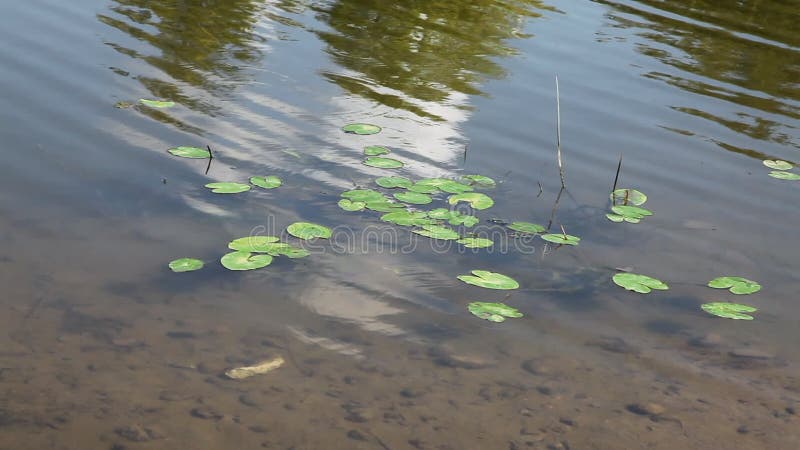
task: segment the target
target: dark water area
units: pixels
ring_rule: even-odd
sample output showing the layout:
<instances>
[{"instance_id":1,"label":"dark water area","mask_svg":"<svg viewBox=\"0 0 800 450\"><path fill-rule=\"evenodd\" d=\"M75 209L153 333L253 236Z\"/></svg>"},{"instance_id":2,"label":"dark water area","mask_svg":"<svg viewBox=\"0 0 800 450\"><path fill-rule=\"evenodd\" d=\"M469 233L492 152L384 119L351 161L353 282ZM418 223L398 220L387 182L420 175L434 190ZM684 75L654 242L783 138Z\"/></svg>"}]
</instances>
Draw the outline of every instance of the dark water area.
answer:
<instances>
[{"instance_id":1,"label":"dark water area","mask_svg":"<svg viewBox=\"0 0 800 450\"><path fill-rule=\"evenodd\" d=\"M473 1L469 2L88 0L80 1L0 2L0 281L0 449L639 449L800 449L799 199L800 182L770 178L765 158L800 164L800 3L793 1ZM381 222L377 212L346 212L337 207L340 193L358 186L376 188L375 178L388 175L453 178L478 173L499 181L496 187L481 190L496 201L473 230L493 238L495 247L476 251L414 235L410 229ZM230 239L253 234L275 234L298 245L284 230L298 220L332 227L334 238L304 243L312 255L301 259L276 258L268 268L231 272L218 263ZM654 215L637 224L613 224L605 218L620 154L623 160L618 186L642 190ZM536 222L581 237L580 246L558 247L516 236L492 219ZM283 186L233 195L211 194L205 183L246 180L253 175L279 175ZM663 279L671 289L640 296L611 282L619 267ZM517 290L495 291L464 284L455 277L477 268L507 274L520 283ZM466 310L471 301L505 302L525 315L502 323L481 321ZM699 309L706 302L738 302L758 307L754 321L721 320ZM747 277L764 286L757 294L739 296L704 286L710 279L726 275ZM363 146L384 145L406 166L391 171L363 166ZM283 357L281 368L243 380L227 379L226 369ZM562 194L556 158L556 75L559 81L563 161L567 188ZM209 146L215 154L211 163L168 155L171 146ZM181 256L205 260L203 270L176 275L166 263ZM382 133L357 137L339 129L352 121L380 125ZM173 108L150 108L137 103L142 98L174 101ZM447 206L441 194L431 206Z\"/></svg>"}]
</instances>

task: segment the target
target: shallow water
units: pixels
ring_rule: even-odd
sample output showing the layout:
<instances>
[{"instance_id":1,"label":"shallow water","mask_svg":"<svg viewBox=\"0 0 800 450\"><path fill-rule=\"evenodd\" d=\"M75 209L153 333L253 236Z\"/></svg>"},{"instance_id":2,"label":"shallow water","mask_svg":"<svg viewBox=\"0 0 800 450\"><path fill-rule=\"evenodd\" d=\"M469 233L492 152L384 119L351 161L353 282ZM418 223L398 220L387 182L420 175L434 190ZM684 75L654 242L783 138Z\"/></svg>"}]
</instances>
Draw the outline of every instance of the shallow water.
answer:
<instances>
[{"instance_id":1,"label":"shallow water","mask_svg":"<svg viewBox=\"0 0 800 450\"><path fill-rule=\"evenodd\" d=\"M800 9L797 2L621 1L327 2L37 0L0 3L0 124L3 158L0 197L0 310L0 449L230 448L613 449L800 449L800 409L798 278L799 183L769 178L763 158L800 163ZM379 213L347 213L335 206L341 192L391 173L415 178L480 173L501 182L487 192L496 202L476 228L496 239L493 250L469 251L427 240L378 220ZM230 239L251 234L279 234L301 219L334 227L334 239L309 244L310 258L278 258L266 269L235 274L216 263ZM604 217L620 154L623 158L619 185L643 190L655 215L637 225L609 223ZM540 222L583 238L576 248L557 248L513 237L491 218ZM270 174L282 177L283 187L229 196L211 194L203 184ZM666 280L672 289L644 296L622 290L609 280L619 266ZM465 285L455 278L476 268L512 275L522 286L509 294ZM465 309L474 300L507 302L526 315L499 325L478 320ZM737 301L759 307L753 322L714 319L698 308L708 301ZM744 298L704 287L708 279L734 274L760 281L763 291ZM406 166L397 172L362 166L365 145L386 145ZM279 356L287 361L280 369L240 381L224 379L224 370ZM566 190L562 195L555 155L555 75L559 80ZM212 146L215 157L206 175L206 162L171 157L164 150L177 145ZM166 262L185 255L207 261L202 271L173 275ZM171 99L174 109L114 108L114 104L141 98ZM343 134L339 127L352 122L378 123L384 131L371 137Z\"/></svg>"}]
</instances>

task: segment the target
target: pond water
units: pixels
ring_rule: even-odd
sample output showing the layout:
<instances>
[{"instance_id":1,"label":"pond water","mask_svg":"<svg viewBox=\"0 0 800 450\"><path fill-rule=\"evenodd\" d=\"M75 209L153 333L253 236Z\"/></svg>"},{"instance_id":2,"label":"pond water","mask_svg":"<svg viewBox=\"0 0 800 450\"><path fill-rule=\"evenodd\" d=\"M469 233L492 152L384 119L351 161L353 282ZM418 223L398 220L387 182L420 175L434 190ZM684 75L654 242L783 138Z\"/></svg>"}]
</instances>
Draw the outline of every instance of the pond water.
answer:
<instances>
[{"instance_id":1,"label":"pond water","mask_svg":"<svg viewBox=\"0 0 800 450\"><path fill-rule=\"evenodd\" d=\"M800 6L796 1L600 1L528 0L452 2L182 0L37 0L0 3L0 130L3 138L0 189L0 340L0 448L17 449L335 449L800 449L800 311L798 307L800 182L772 178L762 159L800 163ZM411 234L411 228L382 223L377 212L345 212L337 206L340 193L358 186L372 188L380 175L455 178L480 173L498 182L482 191L496 201L472 230L493 238L495 247L475 251ZM303 244L312 254L299 260L280 257L261 270L232 273L218 264L231 238L272 233L299 246L284 230L296 220L331 226L334 237ZM608 222L609 196L621 156L618 186L643 190L654 215L635 225ZM501 221L532 221L582 238L577 247L547 245L539 238L515 237ZM619 267L657 277L671 288L643 295L621 289L610 280ZM253 176L279 175L284 185L232 195L213 194L203 185L217 181L244 181ZM456 278L477 268L513 276L521 288L504 292L467 285ZM525 315L502 323L479 320L466 310L471 301L504 302ZM753 321L724 320L704 313L701 303L740 302L759 308ZM704 286L712 278L731 275L757 280L764 289L742 297ZM406 166L395 170L366 167L362 150L367 145L384 145ZM227 379L226 369L281 357L282 367L244 380ZM209 146L215 155L210 163L168 155L170 146ZM562 194L556 158L556 75L559 82L561 141L566 188ZM166 263L184 256L206 261L200 271L172 274ZM382 133L360 137L340 130L353 121L380 125ZM150 108L136 103L141 98L175 101L172 108ZM445 195L437 195L432 206L447 206Z\"/></svg>"}]
</instances>

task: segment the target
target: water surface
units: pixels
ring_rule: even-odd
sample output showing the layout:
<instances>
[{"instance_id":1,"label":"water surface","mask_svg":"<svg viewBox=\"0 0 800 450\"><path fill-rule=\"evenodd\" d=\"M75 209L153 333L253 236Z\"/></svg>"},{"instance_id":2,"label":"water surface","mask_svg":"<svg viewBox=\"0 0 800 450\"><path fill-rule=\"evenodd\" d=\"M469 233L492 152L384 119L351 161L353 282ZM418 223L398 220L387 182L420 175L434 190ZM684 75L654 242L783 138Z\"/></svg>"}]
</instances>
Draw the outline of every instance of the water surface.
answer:
<instances>
[{"instance_id":1,"label":"water surface","mask_svg":"<svg viewBox=\"0 0 800 450\"><path fill-rule=\"evenodd\" d=\"M37 1L0 4L0 126L3 156L0 219L3 342L0 352L0 449L308 448L800 449L796 411L800 406L798 280L798 183L770 178L763 158L800 162L800 12L795 1L475 1L471 2L94 0L81 2ZM385 145L407 165L396 174L414 178L480 173L498 180L492 209L480 212L480 229L496 238L495 250L474 252L414 238L408 229L382 224L377 213L346 213L335 206L341 192L390 173L361 165L366 145ZM217 263L230 239L251 234L281 234L290 223L303 220L334 227L334 240L310 244L311 257L295 260L280 258L263 270L234 274ZM637 225L611 224L604 217L620 154L623 158L620 185L644 190L656 215ZM577 248L555 248L513 238L492 219L535 221L583 238ZM619 266L667 280L671 290L646 296L626 292L609 281ZM230 196L212 195L203 184L270 174L282 177L283 187ZM522 286L510 294L467 286L455 278L476 268L512 275ZM474 300L507 302L526 316L495 325L467 314L466 305ZM752 323L712 318L698 308L708 301L740 301L760 308ZM288 363L271 373L236 383L221 376L225 369L278 356ZM738 275L760 281L763 291L743 298L703 286L720 275ZM566 189L561 195L555 156L555 76L559 79ZM177 145L212 146L216 157L206 175L206 162L173 158L164 150ZM172 274L166 262L187 255L208 262L199 273ZM370 122L384 127L378 136L352 136L339 131L349 122ZM172 99L175 108L113 107L140 98Z\"/></svg>"}]
</instances>

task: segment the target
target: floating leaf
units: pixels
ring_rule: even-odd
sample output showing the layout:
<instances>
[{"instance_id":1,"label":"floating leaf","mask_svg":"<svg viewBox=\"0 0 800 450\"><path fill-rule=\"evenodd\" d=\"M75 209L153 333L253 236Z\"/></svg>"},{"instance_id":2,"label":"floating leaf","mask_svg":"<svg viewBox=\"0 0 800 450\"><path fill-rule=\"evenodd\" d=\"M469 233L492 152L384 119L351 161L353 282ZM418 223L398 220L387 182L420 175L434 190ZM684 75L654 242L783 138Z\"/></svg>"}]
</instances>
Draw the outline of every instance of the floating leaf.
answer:
<instances>
[{"instance_id":1,"label":"floating leaf","mask_svg":"<svg viewBox=\"0 0 800 450\"><path fill-rule=\"evenodd\" d=\"M640 206L647 201L647 196L638 190L632 189L617 189L610 194L610 197L615 204L631 205Z\"/></svg>"},{"instance_id":2,"label":"floating leaf","mask_svg":"<svg viewBox=\"0 0 800 450\"><path fill-rule=\"evenodd\" d=\"M764 160L763 163L766 167L777 170L788 170L792 169L793 165L787 161L779 160Z\"/></svg>"},{"instance_id":3,"label":"floating leaf","mask_svg":"<svg viewBox=\"0 0 800 450\"><path fill-rule=\"evenodd\" d=\"M406 226L417 225L415 226L431 225L435 224L435 220L427 218L426 213L422 212L411 212L403 210L388 213L383 215L381 218L382 221L391 223L402 226Z\"/></svg>"},{"instance_id":4,"label":"floating leaf","mask_svg":"<svg viewBox=\"0 0 800 450\"><path fill-rule=\"evenodd\" d=\"M379 133L381 131L381 127L375 125L362 123L354 123L346 125L341 129L346 133L349 133L361 135L370 135Z\"/></svg>"},{"instance_id":5,"label":"floating leaf","mask_svg":"<svg viewBox=\"0 0 800 450\"><path fill-rule=\"evenodd\" d=\"M443 191L449 193L454 194L458 194L473 191L473 189L471 186L454 181L448 179L448 182L439 185L438 188Z\"/></svg>"},{"instance_id":6,"label":"floating leaf","mask_svg":"<svg viewBox=\"0 0 800 450\"><path fill-rule=\"evenodd\" d=\"M367 157L363 162L363 164L372 167L390 169L400 168L404 166L402 162L394 159L381 157Z\"/></svg>"},{"instance_id":7,"label":"floating leaf","mask_svg":"<svg viewBox=\"0 0 800 450\"><path fill-rule=\"evenodd\" d=\"M557 244L568 245L578 245L580 238L575 236L570 235L558 234L545 234L540 236L543 240Z\"/></svg>"},{"instance_id":8,"label":"floating leaf","mask_svg":"<svg viewBox=\"0 0 800 450\"><path fill-rule=\"evenodd\" d=\"M426 204L431 203L432 200L430 196L425 194L413 192L401 192L393 195L396 199L406 203L417 204Z\"/></svg>"},{"instance_id":9,"label":"floating leaf","mask_svg":"<svg viewBox=\"0 0 800 450\"><path fill-rule=\"evenodd\" d=\"M453 211L453 214L448 221L449 225L455 225L453 226L462 225L466 227L471 227L477 224L480 220L476 217L471 215L463 215Z\"/></svg>"},{"instance_id":10,"label":"floating leaf","mask_svg":"<svg viewBox=\"0 0 800 450\"><path fill-rule=\"evenodd\" d=\"M445 178L426 178L418 181L417 184L422 185L437 187L437 188L444 184L452 182L453 181Z\"/></svg>"},{"instance_id":11,"label":"floating leaf","mask_svg":"<svg viewBox=\"0 0 800 450\"><path fill-rule=\"evenodd\" d=\"M463 238L456 241L456 242L461 244L468 248L484 248L489 247L493 245L493 241L489 239L483 238L479 238L469 237L467 238Z\"/></svg>"},{"instance_id":12,"label":"floating leaf","mask_svg":"<svg viewBox=\"0 0 800 450\"><path fill-rule=\"evenodd\" d=\"M251 190L251 185L246 184L231 182L217 182L211 183L205 185L206 188L211 188L213 193L224 194L232 194L244 192Z\"/></svg>"},{"instance_id":13,"label":"floating leaf","mask_svg":"<svg viewBox=\"0 0 800 450\"><path fill-rule=\"evenodd\" d=\"M273 251L269 253L273 256L277 256L281 255L293 259L301 258L310 255L308 251L304 249L291 246L277 248Z\"/></svg>"},{"instance_id":14,"label":"floating leaf","mask_svg":"<svg viewBox=\"0 0 800 450\"><path fill-rule=\"evenodd\" d=\"M341 193L341 197L348 199L352 201L364 202L377 201L384 201L386 200L385 196L381 193L377 191L370 189L356 189Z\"/></svg>"},{"instance_id":15,"label":"floating leaf","mask_svg":"<svg viewBox=\"0 0 800 450\"><path fill-rule=\"evenodd\" d=\"M606 214L606 217L613 222L617 222L618 223L624 221L630 223L639 223L644 217L652 215L652 212L646 209L637 206L621 205L616 205L611 208L615 214Z\"/></svg>"},{"instance_id":16,"label":"floating leaf","mask_svg":"<svg viewBox=\"0 0 800 450\"><path fill-rule=\"evenodd\" d=\"M649 293L652 289L661 290L667 290L668 286L660 280L644 275L629 273L618 273L613 276L614 283L626 289L640 293Z\"/></svg>"},{"instance_id":17,"label":"floating leaf","mask_svg":"<svg viewBox=\"0 0 800 450\"><path fill-rule=\"evenodd\" d=\"M611 221L616 223L620 223L624 221L625 217L618 215L608 213L610 214L606 214L606 217ZM633 223L637 223L640 221L628 218L628 222Z\"/></svg>"},{"instance_id":18,"label":"floating leaf","mask_svg":"<svg viewBox=\"0 0 800 450\"><path fill-rule=\"evenodd\" d=\"M708 283L709 287L721 289L728 289L731 293L740 295L751 294L757 292L761 289L761 285L754 281L740 277L719 277L712 280Z\"/></svg>"},{"instance_id":19,"label":"floating leaf","mask_svg":"<svg viewBox=\"0 0 800 450\"><path fill-rule=\"evenodd\" d=\"M371 201L366 203L366 208L378 212L391 212L400 210L404 210L406 206L402 204L389 201L385 199L383 200L375 201Z\"/></svg>"},{"instance_id":20,"label":"floating leaf","mask_svg":"<svg viewBox=\"0 0 800 450\"><path fill-rule=\"evenodd\" d=\"M492 289L508 290L518 288L519 286L518 282L508 276L498 273L481 270L471 270L472 275L460 275L456 278L466 283L481 287Z\"/></svg>"},{"instance_id":21,"label":"floating leaf","mask_svg":"<svg viewBox=\"0 0 800 450\"><path fill-rule=\"evenodd\" d=\"M403 210L401 211L393 211L381 216L381 221L392 223L396 225L400 225L405 227L413 225L430 225L430 219L427 218L424 212L410 211Z\"/></svg>"},{"instance_id":22,"label":"floating leaf","mask_svg":"<svg viewBox=\"0 0 800 450\"><path fill-rule=\"evenodd\" d=\"M275 176L267 176L265 177L251 177L249 181L254 185L266 189L271 189L276 188L282 185L282 181L279 177Z\"/></svg>"},{"instance_id":23,"label":"floating leaf","mask_svg":"<svg viewBox=\"0 0 800 450\"><path fill-rule=\"evenodd\" d=\"M312 223L304 222L297 222L287 226L287 232L293 236L302 239L308 240L316 238L321 238L326 239L331 237L332 231L328 228L324 226Z\"/></svg>"},{"instance_id":24,"label":"floating leaf","mask_svg":"<svg viewBox=\"0 0 800 450\"><path fill-rule=\"evenodd\" d=\"M367 203L360 201L352 201L348 199L342 199L338 202L338 206L342 209L346 211L360 211L364 209Z\"/></svg>"},{"instance_id":25,"label":"floating leaf","mask_svg":"<svg viewBox=\"0 0 800 450\"><path fill-rule=\"evenodd\" d=\"M719 317L740 320L753 320L754 318L747 313L752 313L757 311L756 308L746 305L733 303L719 302L702 304L701 308L708 313Z\"/></svg>"},{"instance_id":26,"label":"floating leaf","mask_svg":"<svg viewBox=\"0 0 800 450\"><path fill-rule=\"evenodd\" d=\"M394 176L387 177L383 177L376 179L376 183L380 186L388 189L395 188L408 188L413 185L412 181L404 177Z\"/></svg>"},{"instance_id":27,"label":"floating leaf","mask_svg":"<svg viewBox=\"0 0 800 450\"><path fill-rule=\"evenodd\" d=\"M211 157L210 152L206 149L196 147L186 146L180 146L166 150L172 155L185 158L200 159L207 159Z\"/></svg>"},{"instance_id":28,"label":"floating leaf","mask_svg":"<svg viewBox=\"0 0 800 450\"><path fill-rule=\"evenodd\" d=\"M518 232L532 234L540 233L546 231L544 227L538 224L527 222L513 222L507 227L513 230Z\"/></svg>"},{"instance_id":29,"label":"floating leaf","mask_svg":"<svg viewBox=\"0 0 800 450\"><path fill-rule=\"evenodd\" d=\"M156 100L140 99L139 102L144 105L149 107L156 108L167 108L172 107L176 104L172 101L162 101Z\"/></svg>"},{"instance_id":30,"label":"floating leaf","mask_svg":"<svg viewBox=\"0 0 800 450\"><path fill-rule=\"evenodd\" d=\"M230 270L251 270L261 268L268 265L272 262L273 256L266 254L256 254L248 252L236 251L224 255L220 260L221 264L226 268Z\"/></svg>"},{"instance_id":31,"label":"floating leaf","mask_svg":"<svg viewBox=\"0 0 800 450\"><path fill-rule=\"evenodd\" d=\"M426 194L435 194L440 192L438 188L434 186L417 183L413 185L406 188L408 191Z\"/></svg>"},{"instance_id":32,"label":"floating leaf","mask_svg":"<svg viewBox=\"0 0 800 450\"><path fill-rule=\"evenodd\" d=\"M800 175L788 172L778 171L771 171L768 175L774 178L785 180L791 180L793 181L800 180Z\"/></svg>"},{"instance_id":33,"label":"floating leaf","mask_svg":"<svg viewBox=\"0 0 800 450\"><path fill-rule=\"evenodd\" d=\"M481 210L486 209L492 206L494 202L491 198L482 193L470 192L466 193L451 195L448 199L449 204L453 205L463 201L468 202L474 209Z\"/></svg>"},{"instance_id":34,"label":"floating leaf","mask_svg":"<svg viewBox=\"0 0 800 450\"><path fill-rule=\"evenodd\" d=\"M368 146L364 148L363 154L367 156L377 156L390 153L390 150L385 147L381 146Z\"/></svg>"},{"instance_id":35,"label":"floating leaf","mask_svg":"<svg viewBox=\"0 0 800 450\"><path fill-rule=\"evenodd\" d=\"M459 234L450 228L438 225L423 225L421 230L414 230L413 233L424 236L434 239L445 240L456 240L460 238Z\"/></svg>"},{"instance_id":36,"label":"floating leaf","mask_svg":"<svg viewBox=\"0 0 800 450\"><path fill-rule=\"evenodd\" d=\"M272 236L247 236L241 238L235 239L228 244L228 248L239 251L255 253L269 253L278 248L285 247L290 247L290 245L285 243L280 243L278 237Z\"/></svg>"},{"instance_id":37,"label":"floating leaf","mask_svg":"<svg viewBox=\"0 0 800 450\"><path fill-rule=\"evenodd\" d=\"M184 272L194 271L202 268L204 265L203 261L197 259L191 258L182 258L171 261L169 264L169 267L172 271L177 273Z\"/></svg>"},{"instance_id":38,"label":"floating leaf","mask_svg":"<svg viewBox=\"0 0 800 450\"><path fill-rule=\"evenodd\" d=\"M523 317L523 314L516 309L502 303L478 302L471 302L468 306L468 310L477 317L493 322L502 322L506 320L506 318L516 318Z\"/></svg>"},{"instance_id":39,"label":"floating leaf","mask_svg":"<svg viewBox=\"0 0 800 450\"><path fill-rule=\"evenodd\" d=\"M479 175L465 175L461 177L469 180L473 183L486 187L493 187L496 185L495 181L491 178L485 176Z\"/></svg>"},{"instance_id":40,"label":"floating leaf","mask_svg":"<svg viewBox=\"0 0 800 450\"><path fill-rule=\"evenodd\" d=\"M444 220L449 220L455 212L449 210L445 208L437 208L432 210L427 213L428 217L435 219Z\"/></svg>"}]
</instances>

